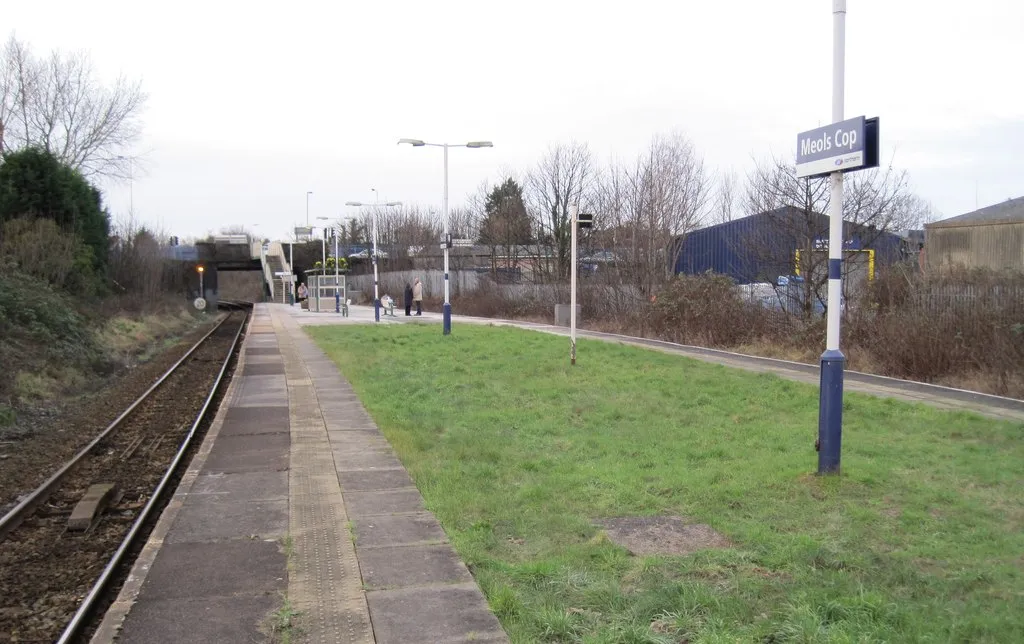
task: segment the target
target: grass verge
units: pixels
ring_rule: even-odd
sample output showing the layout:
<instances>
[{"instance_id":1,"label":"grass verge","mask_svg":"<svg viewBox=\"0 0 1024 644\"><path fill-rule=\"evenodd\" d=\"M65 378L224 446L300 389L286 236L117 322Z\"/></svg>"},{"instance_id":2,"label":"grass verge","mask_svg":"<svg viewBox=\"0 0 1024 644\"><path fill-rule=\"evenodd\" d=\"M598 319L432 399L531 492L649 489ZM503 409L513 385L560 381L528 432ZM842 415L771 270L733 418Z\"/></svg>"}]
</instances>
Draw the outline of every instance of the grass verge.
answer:
<instances>
[{"instance_id":1,"label":"grass verge","mask_svg":"<svg viewBox=\"0 0 1024 644\"><path fill-rule=\"evenodd\" d=\"M850 393L844 401L844 476L814 477L817 389L769 375L748 373L637 348L580 340L578 366L568 366L566 339L514 329L464 326L447 338L435 327L313 327L308 331L342 369L398 453L454 545L470 567L514 642L725 642L1024 641L1024 494L1024 426ZM635 557L606 539L592 522L605 516L680 515L715 528L731 541L733 547L681 556Z\"/></svg>"}]
</instances>

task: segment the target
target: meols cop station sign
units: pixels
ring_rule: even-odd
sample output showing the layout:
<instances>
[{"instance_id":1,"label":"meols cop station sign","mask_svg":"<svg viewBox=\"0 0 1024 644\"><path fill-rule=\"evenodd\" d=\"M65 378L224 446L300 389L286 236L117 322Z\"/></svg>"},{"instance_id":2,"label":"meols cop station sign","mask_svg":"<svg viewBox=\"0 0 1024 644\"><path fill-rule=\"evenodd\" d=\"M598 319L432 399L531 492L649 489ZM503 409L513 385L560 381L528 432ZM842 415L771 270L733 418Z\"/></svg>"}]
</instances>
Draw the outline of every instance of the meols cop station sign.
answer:
<instances>
[{"instance_id":1,"label":"meols cop station sign","mask_svg":"<svg viewBox=\"0 0 1024 644\"><path fill-rule=\"evenodd\" d=\"M867 118L860 116L798 134L796 172L799 178L825 175L835 172L846 172L878 166L879 118Z\"/></svg>"}]
</instances>

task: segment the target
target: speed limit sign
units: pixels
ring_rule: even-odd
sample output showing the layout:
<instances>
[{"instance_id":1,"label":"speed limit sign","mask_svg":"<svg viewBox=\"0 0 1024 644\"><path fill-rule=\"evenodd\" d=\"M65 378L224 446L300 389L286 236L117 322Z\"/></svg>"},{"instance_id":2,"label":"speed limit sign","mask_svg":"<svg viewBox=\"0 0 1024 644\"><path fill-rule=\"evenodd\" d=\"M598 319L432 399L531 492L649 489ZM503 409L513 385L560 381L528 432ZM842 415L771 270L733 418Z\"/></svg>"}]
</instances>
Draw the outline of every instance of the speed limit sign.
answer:
<instances>
[{"instance_id":1,"label":"speed limit sign","mask_svg":"<svg viewBox=\"0 0 1024 644\"><path fill-rule=\"evenodd\" d=\"M206 299L199 297L194 300L194 306L196 309L201 311L205 309L207 305Z\"/></svg>"}]
</instances>

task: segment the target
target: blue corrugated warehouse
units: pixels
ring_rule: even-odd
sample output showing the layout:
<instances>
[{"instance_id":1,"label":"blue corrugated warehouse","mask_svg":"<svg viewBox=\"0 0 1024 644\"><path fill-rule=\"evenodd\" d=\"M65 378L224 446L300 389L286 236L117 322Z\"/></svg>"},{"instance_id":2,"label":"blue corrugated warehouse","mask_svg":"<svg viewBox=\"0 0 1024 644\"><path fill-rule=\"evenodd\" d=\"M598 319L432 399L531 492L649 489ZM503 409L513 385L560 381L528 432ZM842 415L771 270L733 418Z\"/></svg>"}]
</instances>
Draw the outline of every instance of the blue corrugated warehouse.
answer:
<instances>
[{"instance_id":1,"label":"blue corrugated warehouse","mask_svg":"<svg viewBox=\"0 0 1024 644\"><path fill-rule=\"evenodd\" d=\"M796 250L804 249L827 249L829 224L827 216L817 213L807 213L795 207L784 207L696 230L676 240L681 246L675 268L675 274L699 274L710 272L731 276L737 283L775 282L779 276L793 275L796 271ZM844 247L851 250L875 250L875 265L885 265L899 260L905 251L903 240L899 235L877 230L873 227L844 222Z\"/></svg>"}]
</instances>

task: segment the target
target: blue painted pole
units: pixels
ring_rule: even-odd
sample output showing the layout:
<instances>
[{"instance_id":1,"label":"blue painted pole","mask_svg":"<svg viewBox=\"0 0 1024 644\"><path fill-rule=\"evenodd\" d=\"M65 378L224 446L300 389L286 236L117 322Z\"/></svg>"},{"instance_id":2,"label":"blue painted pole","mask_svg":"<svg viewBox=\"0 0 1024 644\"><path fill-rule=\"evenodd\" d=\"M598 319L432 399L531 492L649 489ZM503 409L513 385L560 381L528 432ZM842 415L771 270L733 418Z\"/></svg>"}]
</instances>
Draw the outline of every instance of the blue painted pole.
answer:
<instances>
[{"instance_id":1,"label":"blue painted pole","mask_svg":"<svg viewBox=\"0 0 1024 644\"><path fill-rule=\"evenodd\" d=\"M821 367L818 432L818 474L836 474L840 472L841 459L844 356L840 350L843 225L843 173L835 172L830 175L830 214L826 349L821 358ZM832 110L833 124L843 120L844 102L845 30L846 0L833 0L833 99Z\"/></svg>"},{"instance_id":2,"label":"blue painted pole","mask_svg":"<svg viewBox=\"0 0 1024 644\"><path fill-rule=\"evenodd\" d=\"M443 251L444 273L444 289L443 320L443 335L449 335L451 332L451 311L449 281L449 250L448 246L450 239L449 233L448 192L448 143L444 144L444 181L443 204L444 232L444 247Z\"/></svg>"}]
</instances>

